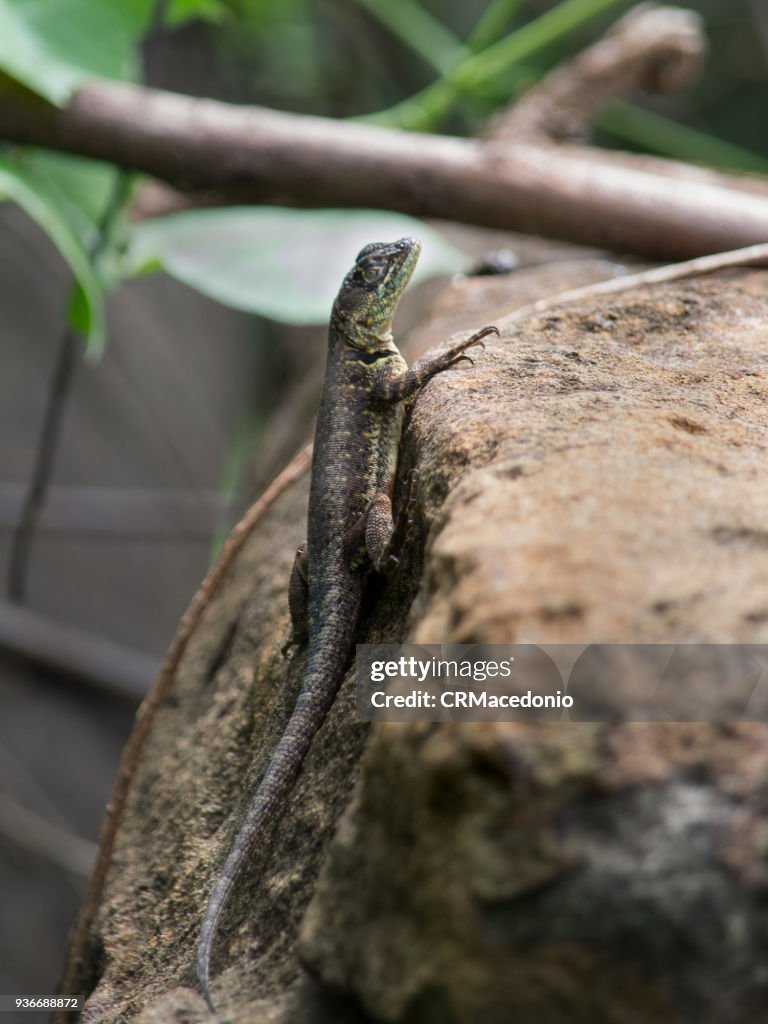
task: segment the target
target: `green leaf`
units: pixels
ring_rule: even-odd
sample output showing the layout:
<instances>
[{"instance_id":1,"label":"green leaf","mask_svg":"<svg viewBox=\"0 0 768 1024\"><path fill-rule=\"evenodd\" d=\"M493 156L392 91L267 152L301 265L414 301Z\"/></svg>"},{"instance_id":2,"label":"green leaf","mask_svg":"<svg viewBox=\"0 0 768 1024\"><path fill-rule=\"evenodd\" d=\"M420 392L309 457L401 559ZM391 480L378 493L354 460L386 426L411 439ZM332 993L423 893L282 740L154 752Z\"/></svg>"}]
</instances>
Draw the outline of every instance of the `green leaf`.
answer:
<instances>
[{"instance_id":1,"label":"green leaf","mask_svg":"<svg viewBox=\"0 0 768 1024\"><path fill-rule=\"evenodd\" d=\"M460 271L467 268L469 259L423 223L405 215L371 210L297 210L261 206L182 212L142 223L133 229L127 256L127 273L135 273L158 261L170 275L226 305L292 324L325 323L342 279L362 247L369 242L415 235L423 242L423 252L416 271L416 279Z\"/></svg>"},{"instance_id":2,"label":"green leaf","mask_svg":"<svg viewBox=\"0 0 768 1024\"><path fill-rule=\"evenodd\" d=\"M603 111L599 118L599 126L620 139L646 150L679 160L701 163L707 166L759 174L768 174L768 158L757 153L686 125L671 120L653 112L620 100L613 100Z\"/></svg>"},{"instance_id":3,"label":"green leaf","mask_svg":"<svg viewBox=\"0 0 768 1024\"><path fill-rule=\"evenodd\" d=\"M137 77L137 45L151 14L153 0L0 0L0 70L29 89L56 104L64 105L76 88L92 77L104 77L131 81Z\"/></svg>"},{"instance_id":4,"label":"green leaf","mask_svg":"<svg viewBox=\"0 0 768 1024\"><path fill-rule=\"evenodd\" d=\"M85 247L95 244L103 214L111 199L117 178L120 173L114 166L78 157L35 149L16 150L14 157L14 164L30 184L37 185L51 197Z\"/></svg>"},{"instance_id":5,"label":"green leaf","mask_svg":"<svg viewBox=\"0 0 768 1024\"><path fill-rule=\"evenodd\" d=\"M0 200L10 200L16 203L48 234L71 269L77 281L79 296L75 296L70 313L70 324L87 338L89 356L97 357L103 350L105 334L104 302L102 290L84 246L57 205L54 198L38 183L27 179L21 170L8 160L0 157Z\"/></svg>"},{"instance_id":6,"label":"green leaf","mask_svg":"<svg viewBox=\"0 0 768 1024\"><path fill-rule=\"evenodd\" d=\"M107 293L121 280L122 251L127 231L127 206L136 178L118 170L114 166L73 156L34 149L14 151L14 165L28 184L44 194L79 240L99 281L102 292ZM70 323L82 334L80 327L70 318Z\"/></svg>"},{"instance_id":7,"label":"green leaf","mask_svg":"<svg viewBox=\"0 0 768 1024\"><path fill-rule=\"evenodd\" d=\"M219 0L169 0L164 19L167 27L176 28L190 21L197 20L203 20L216 23L223 21L232 12Z\"/></svg>"}]
</instances>

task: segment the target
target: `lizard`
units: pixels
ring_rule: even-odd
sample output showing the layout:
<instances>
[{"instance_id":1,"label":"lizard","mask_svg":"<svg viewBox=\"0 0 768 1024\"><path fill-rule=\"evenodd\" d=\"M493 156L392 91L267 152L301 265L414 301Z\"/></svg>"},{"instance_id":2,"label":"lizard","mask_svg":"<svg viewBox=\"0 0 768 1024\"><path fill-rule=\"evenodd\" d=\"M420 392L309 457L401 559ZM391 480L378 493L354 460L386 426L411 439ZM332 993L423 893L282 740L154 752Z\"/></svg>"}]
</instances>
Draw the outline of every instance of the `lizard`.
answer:
<instances>
[{"instance_id":1,"label":"lizard","mask_svg":"<svg viewBox=\"0 0 768 1024\"><path fill-rule=\"evenodd\" d=\"M396 346L392 332L393 316L418 260L421 244L409 236L393 243L372 243L361 249L332 306L327 362L315 434L308 513L307 541L297 549L289 586L289 606L293 631L283 650L308 642L307 660L296 704L213 887L204 915L197 950L197 979L211 1011L210 959L222 913L243 869L274 820L298 776L313 739L329 712L346 670L366 579L371 571L386 574L398 565L414 506L415 470L409 474L404 502L394 518L392 503L405 400L420 390L432 377L471 358L464 353L498 328L488 326L436 356L409 367Z\"/></svg>"}]
</instances>

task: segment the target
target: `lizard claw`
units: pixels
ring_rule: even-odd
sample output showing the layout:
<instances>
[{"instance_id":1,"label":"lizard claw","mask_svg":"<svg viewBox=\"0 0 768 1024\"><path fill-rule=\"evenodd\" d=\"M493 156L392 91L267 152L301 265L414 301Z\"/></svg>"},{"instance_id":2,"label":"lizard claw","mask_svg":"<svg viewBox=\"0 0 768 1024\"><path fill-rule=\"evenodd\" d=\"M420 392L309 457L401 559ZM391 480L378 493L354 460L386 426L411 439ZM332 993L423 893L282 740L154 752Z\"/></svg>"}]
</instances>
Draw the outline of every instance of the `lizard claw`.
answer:
<instances>
[{"instance_id":1,"label":"lizard claw","mask_svg":"<svg viewBox=\"0 0 768 1024\"><path fill-rule=\"evenodd\" d=\"M460 354L452 359L447 365L447 368L456 367L461 361L467 361L470 365L474 366L474 360L469 356L465 354Z\"/></svg>"},{"instance_id":2,"label":"lizard claw","mask_svg":"<svg viewBox=\"0 0 768 1024\"><path fill-rule=\"evenodd\" d=\"M280 650L282 657L287 659L291 650L302 645L303 640L299 637L291 635L282 646Z\"/></svg>"},{"instance_id":3,"label":"lizard claw","mask_svg":"<svg viewBox=\"0 0 768 1024\"><path fill-rule=\"evenodd\" d=\"M460 354L456 354L447 365L450 367L456 365L463 360L466 360L470 365L474 365L474 361L470 356L465 354L466 349L477 346L485 350L484 338L491 334L499 335L499 329L492 325L488 325L477 332L459 346L458 350Z\"/></svg>"}]
</instances>

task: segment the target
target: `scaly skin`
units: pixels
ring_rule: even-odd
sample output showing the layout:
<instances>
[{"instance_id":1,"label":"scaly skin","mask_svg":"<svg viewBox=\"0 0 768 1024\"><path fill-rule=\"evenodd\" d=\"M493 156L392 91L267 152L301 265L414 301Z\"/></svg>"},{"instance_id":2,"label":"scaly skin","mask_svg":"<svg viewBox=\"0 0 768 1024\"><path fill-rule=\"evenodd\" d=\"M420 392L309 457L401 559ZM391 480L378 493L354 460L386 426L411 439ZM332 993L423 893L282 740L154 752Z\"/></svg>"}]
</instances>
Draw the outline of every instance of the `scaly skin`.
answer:
<instances>
[{"instance_id":1,"label":"scaly skin","mask_svg":"<svg viewBox=\"0 0 768 1024\"><path fill-rule=\"evenodd\" d=\"M290 602L294 633L287 646L309 640L307 664L296 706L255 795L215 885L205 913L197 950L197 976L209 1007L213 1008L210 990L210 958L220 918L241 871L277 815L297 777L313 739L333 703L347 665L366 578L372 569L385 574L397 564L412 506L413 474L401 514L393 521L391 505L403 413L403 402L436 374L470 358L462 354L497 328L489 327L441 355L409 369L394 343L390 323L418 259L421 244L408 237L395 243L368 245L360 252L335 301L330 322L328 358L315 438L308 516L308 542L299 548L291 579Z\"/></svg>"}]
</instances>

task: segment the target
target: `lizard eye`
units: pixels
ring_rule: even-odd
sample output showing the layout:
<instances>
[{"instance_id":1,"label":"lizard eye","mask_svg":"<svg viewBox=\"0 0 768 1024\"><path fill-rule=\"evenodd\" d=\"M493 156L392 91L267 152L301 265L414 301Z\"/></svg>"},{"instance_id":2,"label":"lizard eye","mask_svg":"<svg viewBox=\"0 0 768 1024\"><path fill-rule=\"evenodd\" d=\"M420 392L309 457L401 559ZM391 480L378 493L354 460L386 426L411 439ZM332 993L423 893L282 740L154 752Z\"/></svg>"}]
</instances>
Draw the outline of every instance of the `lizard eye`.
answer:
<instances>
[{"instance_id":1,"label":"lizard eye","mask_svg":"<svg viewBox=\"0 0 768 1024\"><path fill-rule=\"evenodd\" d=\"M361 265L359 269L362 277L366 284L373 285L382 279L386 271L386 264L379 262L369 262Z\"/></svg>"}]
</instances>

